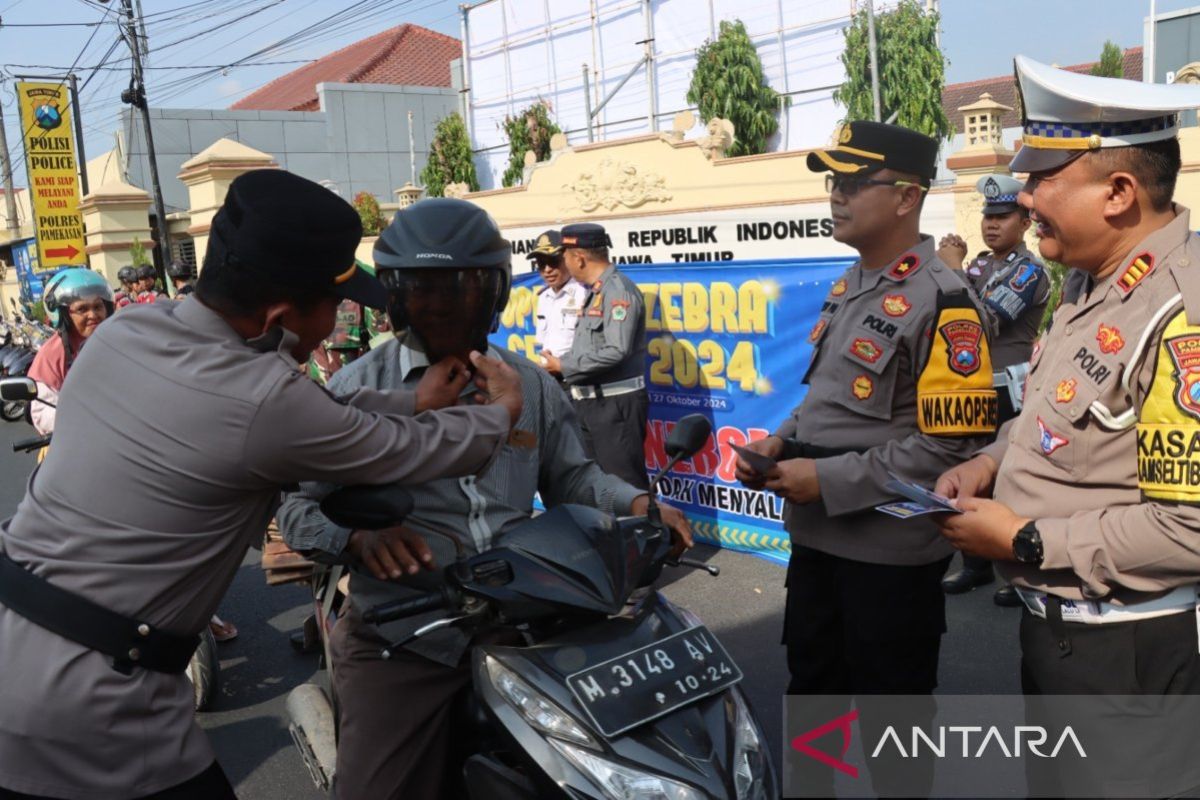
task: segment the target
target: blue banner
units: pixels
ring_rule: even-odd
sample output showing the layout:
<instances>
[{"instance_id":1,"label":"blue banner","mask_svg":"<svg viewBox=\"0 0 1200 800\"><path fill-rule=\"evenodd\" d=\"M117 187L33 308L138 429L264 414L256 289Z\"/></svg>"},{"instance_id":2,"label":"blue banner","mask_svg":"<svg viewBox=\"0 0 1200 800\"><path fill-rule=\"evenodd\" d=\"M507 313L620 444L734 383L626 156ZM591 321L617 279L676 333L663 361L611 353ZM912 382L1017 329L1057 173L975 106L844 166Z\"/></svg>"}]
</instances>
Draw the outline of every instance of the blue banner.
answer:
<instances>
[{"instance_id":1,"label":"blue banner","mask_svg":"<svg viewBox=\"0 0 1200 800\"><path fill-rule=\"evenodd\" d=\"M702 413L713 422L713 435L705 449L691 459L681 461L660 483L661 494L687 514L698 537L730 548L752 552L782 562L790 555L790 542L782 526L783 501L770 493L745 489L734 478L735 453L731 447L768 436L803 398L806 387L800 383L813 351L807 339L833 282L845 272L850 259L799 259L679 265L623 265L620 270L638 284L646 301L647 378L650 406L645 452L647 469L653 473L666 465L665 438L677 420L690 413ZM493 343L537 360L534 319L539 277L533 273L516 277L514 288Z\"/></svg>"}]
</instances>

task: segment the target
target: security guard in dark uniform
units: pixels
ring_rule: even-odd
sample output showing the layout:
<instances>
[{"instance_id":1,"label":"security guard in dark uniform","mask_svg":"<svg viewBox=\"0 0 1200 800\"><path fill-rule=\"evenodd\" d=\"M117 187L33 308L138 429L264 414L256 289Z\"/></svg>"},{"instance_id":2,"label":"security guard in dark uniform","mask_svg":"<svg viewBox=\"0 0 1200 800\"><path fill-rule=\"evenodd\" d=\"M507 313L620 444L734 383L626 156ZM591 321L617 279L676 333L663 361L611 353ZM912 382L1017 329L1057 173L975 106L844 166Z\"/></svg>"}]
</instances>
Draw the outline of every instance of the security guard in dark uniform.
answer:
<instances>
[{"instance_id":1,"label":"security guard in dark uniform","mask_svg":"<svg viewBox=\"0 0 1200 800\"><path fill-rule=\"evenodd\" d=\"M952 556L929 517L899 518L874 510L897 499L887 485L891 474L930 487L944 466L959 464L988 442L996 427L996 404L986 328L981 311L961 277L938 259L933 238L920 233L920 210L937 166L938 141L904 127L856 120L840 131L836 146L810 154L807 165L814 171L828 171L834 239L859 251L860 259L832 286L808 340L815 349L806 376L807 396L773 434L749 446L778 463L763 475L738 458L737 477L750 488L764 488L785 499L785 526L792 540L784 634L790 675L789 694L806 695L800 719L789 718L789 728L802 732L849 712L849 695L863 708L870 708L870 694L916 695L913 719L932 720L940 639L945 630L945 599L939 584ZM934 771L926 760L873 761L872 782L879 796L928 796ZM832 770L810 758L812 770L798 769L789 790L808 796L832 796ZM864 710L861 720L866 740L878 741L880 718ZM836 736L810 743L832 747Z\"/></svg>"},{"instance_id":2,"label":"security guard in dark uniform","mask_svg":"<svg viewBox=\"0 0 1200 800\"><path fill-rule=\"evenodd\" d=\"M982 252L965 267L964 274L981 301L990 326L995 384L998 393L999 423L1004 424L1019 413L1029 361L1051 291L1051 282L1041 262L1025 247L1024 236L1031 223L1028 212L1017 204L1017 195L1023 184L1009 175L995 174L981 177L975 186L985 199L981 228L984 240L993 249ZM963 556L963 569L947 577L941 584L947 594L960 594L994 581L992 565L986 560ZM939 255L948 265L959 268L967 251L965 242L954 233L941 239ZM1022 603L1015 590L1005 583L993 594L996 605L1018 608Z\"/></svg>"},{"instance_id":3,"label":"security guard in dark uniform","mask_svg":"<svg viewBox=\"0 0 1200 800\"><path fill-rule=\"evenodd\" d=\"M569 224L561 230L564 263L574 279L587 288L571 350L561 359L543 351L544 366L553 374L560 374L569 388L583 434L585 447L602 469L639 488L648 488L643 446L645 436L648 399L645 384L645 304L639 288L609 262L610 239L602 226L592 223Z\"/></svg>"}]
</instances>

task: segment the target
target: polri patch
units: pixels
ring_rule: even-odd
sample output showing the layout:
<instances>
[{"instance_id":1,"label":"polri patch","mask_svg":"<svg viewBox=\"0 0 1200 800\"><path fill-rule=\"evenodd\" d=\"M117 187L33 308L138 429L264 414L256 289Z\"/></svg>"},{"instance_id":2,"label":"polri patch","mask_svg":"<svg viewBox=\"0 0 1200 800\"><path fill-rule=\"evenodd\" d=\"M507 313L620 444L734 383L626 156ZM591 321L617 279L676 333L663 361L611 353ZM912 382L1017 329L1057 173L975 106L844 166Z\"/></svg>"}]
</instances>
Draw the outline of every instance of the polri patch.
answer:
<instances>
[{"instance_id":1,"label":"polri patch","mask_svg":"<svg viewBox=\"0 0 1200 800\"><path fill-rule=\"evenodd\" d=\"M904 295L896 294L898 295L885 295L882 304L882 308L887 315L893 317L903 317L911 310L912 304L908 301Z\"/></svg>"},{"instance_id":2,"label":"polri patch","mask_svg":"<svg viewBox=\"0 0 1200 800\"><path fill-rule=\"evenodd\" d=\"M1099 344L1101 352L1107 354L1116 354L1124 347L1125 341L1119 329L1114 326L1110 326L1100 323L1096 337L1096 339Z\"/></svg>"},{"instance_id":3,"label":"polri patch","mask_svg":"<svg viewBox=\"0 0 1200 800\"><path fill-rule=\"evenodd\" d=\"M845 278L840 278L834 283L830 293L832 296L836 297L844 295L847 291L848 287L848 283Z\"/></svg>"},{"instance_id":4,"label":"polri patch","mask_svg":"<svg viewBox=\"0 0 1200 800\"><path fill-rule=\"evenodd\" d=\"M860 374L852 381L852 392L854 397L861 401L869 399L872 395L874 391L874 384L872 378L865 374Z\"/></svg>"},{"instance_id":5,"label":"polri patch","mask_svg":"<svg viewBox=\"0 0 1200 800\"><path fill-rule=\"evenodd\" d=\"M972 375L979 370L981 361L980 352L983 329L979 323L969 320L959 320L949 322L941 326L939 332L948 345L948 365L951 370L965 377Z\"/></svg>"},{"instance_id":6,"label":"polri patch","mask_svg":"<svg viewBox=\"0 0 1200 800\"><path fill-rule=\"evenodd\" d=\"M1043 453L1048 456L1065 445L1069 444L1069 439L1059 436L1049 429L1040 415L1037 420L1040 437L1039 445Z\"/></svg>"},{"instance_id":7,"label":"polri patch","mask_svg":"<svg viewBox=\"0 0 1200 800\"><path fill-rule=\"evenodd\" d=\"M1176 384L1175 401L1179 408L1194 418L1200 419L1200 334L1189 334L1166 339L1164 343L1175 367L1175 376Z\"/></svg>"},{"instance_id":8,"label":"polri patch","mask_svg":"<svg viewBox=\"0 0 1200 800\"><path fill-rule=\"evenodd\" d=\"M808 341L815 344L819 340L827 325L827 320L821 318L812 328L808 337Z\"/></svg>"},{"instance_id":9,"label":"polri patch","mask_svg":"<svg viewBox=\"0 0 1200 800\"><path fill-rule=\"evenodd\" d=\"M850 350L852 355L868 363L874 363L878 361L884 352L877 343L868 338L857 338L853 340Z\"/></svg>"},{"instance_id":10,"label":"polri patch","mask_svg":"<svg viewBox=\"0 0 1200 800\"><path fill-rule=\"evenodd\" d=\"M1073 378L1061 380L1056 389L1056 402L1061 404L1070 402L1075 398L1078 382Z\"/></svg>"}]
</instances>

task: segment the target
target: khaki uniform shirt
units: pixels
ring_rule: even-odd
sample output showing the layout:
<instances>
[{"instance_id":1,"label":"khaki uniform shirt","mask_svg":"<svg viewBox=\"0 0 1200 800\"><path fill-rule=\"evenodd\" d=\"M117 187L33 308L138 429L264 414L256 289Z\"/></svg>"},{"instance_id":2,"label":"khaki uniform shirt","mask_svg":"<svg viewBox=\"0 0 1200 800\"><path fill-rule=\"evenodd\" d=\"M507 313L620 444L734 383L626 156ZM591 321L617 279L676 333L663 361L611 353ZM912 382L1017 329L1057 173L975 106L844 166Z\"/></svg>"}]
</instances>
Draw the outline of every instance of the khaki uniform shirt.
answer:
<instances>
[{"instance_id":1,"label":"khaki uniform shirt","mask_svg":"<svg viewBox=\"0 0 1200 800\"><path fill-rule=\"evenodd\" d=\"M460 408L413 417L412 393L359 390L343 405L303 375L288 351L295 339L290 333L248 343L195 298L129 308L100 327L72 368L63 387L53 444L13 518L0 529L0 549L50 582L108 608L180 635L196 634L208 624L250 545L259 541L279 502L281 487L311 478L342 482L419 482L485 468L508 436L509 414L498 406ZM29 794L92 800L121 800L151 794L191 778L213 761L214 753L195 721L188 677L135 668L129 676L115 671L105 656L59 637L0 605L0 787Z\"/></svg>"},{"instance_id":2,"label":"khaki uniform shirt","mask_svg":"<svg viewBox=\"0 0 1200 800\"><path fill-rule=\"evenodd\" d=\"M570 352L561 358L562 374L565 382L572 385L597 385L644 376L646 354L645 331L645 304L638 286L611 264L587 291Z\"/></svg>"},{"instance_id":3,"label":"khaki uniform shirt","mask_svg":"<svg viewBox=\"0 0 1200 800\"><path fill-rule=\"evenodd\" d=\"M1154 593L1200 581L1200 393L1200 242L1191 230L1188 211L1176 205L1177 217L1133 249L1114 273L1074 299L1065 299L1032 359L1023 412L986 451L1001 463L993 495L1020 515L1035 519L1045 550L1041 569L1006 561L1001 569L1014 583L1070 599L1103 599L1118 603L1144 601Z\"/></svg>"},{"instance_id":4,"label":"khaki uniform shirt","mask_svg":"<svg viewBox=\"0 0 1200 800\"><path fill-rule=\"evenodd\" d=\"M604 472L585 455L572 406L559 385L549 375L526 358L506 350L492 350L488 355L508 362L520 375L524 402L520 418L493 464L482 474L433 481L412 487L414 506L406 522L419 532L425 524L454 535L471 555L492 548L496 537L532 517L535 492L549 508L566 502L587 505L615 515L629 515L633 501L645 493ZM299 492L288 494L276 517L287 544L322 561L341 561L351 530L332 524L320 511L318 501L335 487L326 483L303 483ZM328 387L338 394L365 387L375 389L408 388L415 386L429 362L422 351L408 347L402 337L382 345L336 374ZM441 572L425 572L396 581L378 581L356 563L349 579L353 603L362 610L441 586ZM408 648L442 664L457 665L468 645L467 637L457 628L448 628L412 642ZM383 625L382 635L395 642L429 622L447 615L444 609ZM455 548L443 536L425 534L439 570L455 560Z\"/></svg>"},{"instance_id":5,"label":"khaki uniform shirt","mask_svg":"<svg viewBox=\"0 0 1200 800\"><path fill-rule=\"evenodd\" d=\"M785 525L795 543L857 561L901 565L928 564L953 552L927 517L897 519L874 510L875 506L899 499L885 488L890 472L931 487L944 470L970 457L996 430L996 402L986 334L978 308L970 298L962 274L947 267L936 257L933 240L924 235L917 246L880 270L864 270L856 263L834 284L809 339L815 350L805 381L809 388L804 401L774 433L787 440L834 449L863 450L816 460L822 500L805 505L786 504ZM956 295L967 307L937 310L941 294Z\"/></svg>"},{"instance_id":6,"label":"khaki uniform shirt","mask_svg":"<svg viewBox=\"0 0 1200 800\"><path fill-rule=\"evenodd\" d=\"M1003 260L990 253L982 253L967 265L965 272L972 287L980 298L989 326L993 367L998 371L1005 367L1028 362L1051 291L1051 282L1042 264L1022 243Z\"/></svg>"}]
</instances>

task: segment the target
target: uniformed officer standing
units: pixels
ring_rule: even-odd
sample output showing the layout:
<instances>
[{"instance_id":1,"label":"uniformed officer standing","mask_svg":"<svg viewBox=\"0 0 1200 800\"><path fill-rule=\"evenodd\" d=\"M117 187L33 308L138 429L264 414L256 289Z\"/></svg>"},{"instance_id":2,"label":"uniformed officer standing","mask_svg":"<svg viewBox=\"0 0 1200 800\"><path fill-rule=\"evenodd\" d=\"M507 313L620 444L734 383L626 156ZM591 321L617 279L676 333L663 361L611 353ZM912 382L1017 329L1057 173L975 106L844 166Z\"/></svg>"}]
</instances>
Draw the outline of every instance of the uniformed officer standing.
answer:
<instances>
[{"instance_id":1,"label":"uniformed officer standing","mask_svg":"<svg viewBox=\"0 0 1200 800\"><path fill-rule=\"evenodd\" d=\"M645 384L645 305L639 288L609 262L609 238L602 226L590 222L567 225L561 230L564 263L573 278L587 288L571 350L565 356L543 355L545 366L553 374L560 374L570 389L587 450L605 472L616 475L637 488L648 489L644 452L648 400Z\"/></svg>"},{"instance_id":2,"label":"uniformed officer standing","mask_svg":"<svg viewBox=\"0 0 1200 800\"><path fill-rule=\"evenodd\" d=\"M341 296L381 307L387 300L382 286L353 263L362 223L350 205L319 185L280 170L258 170L235 179L213 221L204 268L192 298L131 307L98 328L72 368L60 397L53 443L13 518L0 526L0 788L34 796L98 800L235 797L193 715L193 691L183 670L252 542L260 540L285 486L309 479L344 483L419 482L482 470L499 453L521 408L520 381L510 367L475 354L472 360L493 403L413 415L454 403L467 383L467 370L450 359L432 366L415 392L358 391L339 402L300 373L298 364L330 331Z\"/></svg>"},{"instance_id":3,"label":"uniformed officer standing","mask_svg":"<svg viewBox=\"0 0 1200 800\"><path fill-rule=\"evenodd\" d=\"M1014 417L1020 407L1029 360L1051 290L1051 284L1044 267L1025 245L1024 236L1031 224L1028 211L1018 206L1017 195L1023 185L1011 176L997 174L980 177L975 187L985 198L981 227L984 240L991 250L980 253L964 270L972 287L979 297L988 320L1001 424ZM990 562L970 556L963 556L964 568L942 581L943 590L949 594L958 594L992 582L994 575ZM940 241L939 256L950 266L960 269L967 252L965 240L950 233ZM994 602L1004 607L1019 607L1021 602L1012 586L1005 584L994 593Z\"/></svg>"},{"instance_id":4,"label":"uniformed officer standing","mask_svg":"<svg viewBox=\"0 0 1200 800\"><path fill-rule=\"evenodd\" d=\"M1200 569L1200 479L1193 453L1200 434L1200 248L1188 210L1171 202L1181 161L1177 137L1178 112L1200 106L1200 87L1153 85L1074 74L1018 56L1016 70L1025 113L1023 145L1011 167L1030 176L1019 198L1036 223L1041 254L1088 275L1084 291L1063 301L1032 360L1024 408L992 447L941 477L936 490L955 497L965 513L942 519L944 535L964 552L995 560L1027 605L1021 621L1022 683L1026 694L1200 694L1200 660L1195 609ZM1163 778L1177 765L1168 751L1150 761Z\"/></svg>"},{"instance_id":5,"label":"uniformed officer standing","mask_svg":"<svg viewBox=\"0 0 1200 800\"><path fill-rule=\"evenodd\" d=\"M936 686L940 639L945 630L944 597L939 584L953 553L927 518L897 519L874 510L896 498L885 486L891 473L929 486L944 469L973 455L995 429L996 404L985 326L961 276L937 259L934 239L920 233L920 211L937 166L937 141L896 125L856 121L841 129L837 146L810 154L808 168L828 174L834 238L856 249L861 257L832 287L808 340L815 352L805 378L808 395L772 435L750 446L779 462L769 474L758 474L739 457L736 474L749 488L765 488L786 499L785 524L792 540L784 636L790 673L789 694L821 695L930 694ZM932 777L932 763L912 761L873 768L874 791L884 795L926 796ZM796 776L805 795L832 796L832 770L812 760L814 772ZM799 731L850 710L812 697L804 709L814 718L788 721ZM875 719L866 713L861 718L868 739L873 739ZM932 718L932 704L922 701L914 713Z\"/></svg>"},{"instance_id":6,"label":"uniformed officer standing","mask_svg":"<svg viewBox=\"0 0 1200 800\"><path fill-rule=\"evenodd\" d=\"M545 285L538 290L536 314L536 342L539 352L547 352L561 359L565 355L570 352L583 301L588 291L570 276L563 263L563 250L560 233L556 230L547 230L538 237L536 246L527 257L532 261Z\"/></svg>"}]
</instances>

